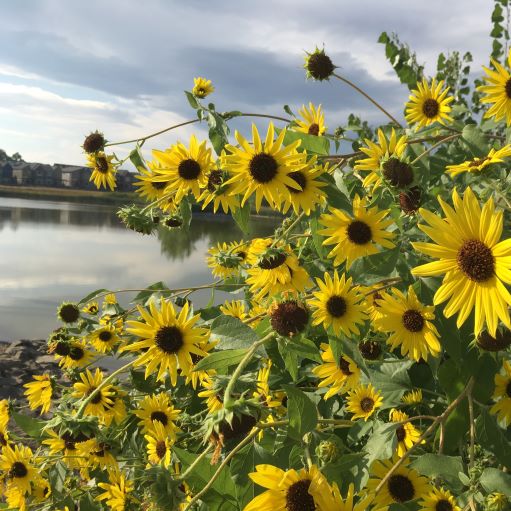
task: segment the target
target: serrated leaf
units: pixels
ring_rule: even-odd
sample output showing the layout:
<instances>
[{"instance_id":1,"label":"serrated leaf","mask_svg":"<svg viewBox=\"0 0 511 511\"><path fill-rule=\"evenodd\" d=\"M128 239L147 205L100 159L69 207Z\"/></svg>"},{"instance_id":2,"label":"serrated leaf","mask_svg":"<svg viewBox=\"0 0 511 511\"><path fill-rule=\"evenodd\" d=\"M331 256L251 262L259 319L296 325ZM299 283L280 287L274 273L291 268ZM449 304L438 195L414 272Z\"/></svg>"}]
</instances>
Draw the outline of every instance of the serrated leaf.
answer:
<instances>
[{"instance_id":1,"label":"serrated leaf","mask_svg":"<svg viewBox=\"0 0 511 511\"><path fill-rule=\"evenodd\" d=\"M213 339L219 341L216 348L220 350L244 348L248 348L260 339L256 332L237 318L229 316L222 315L214 319L211 325L211 335Z\"/></svg>"},{"instance_id":2,"label":"serrated leaf","mask_svg":"<svg viewBox=\"0 0 511 511\"><path fill-rule=\"evenodd\" d=\"M462 458L458 456L449 456L431 453L421 455L413 461L412 466L413 468L423 475L433 478L439 476L443 478L450 487L457 491L461 490L463 486L459 478L459 473L464 471Z\"/></svg>"},{"instance_id":3,"label":"serrated leaf","mask_svg":"<svg viewBox=\"0 0 511 511\"><path fill-rule=\"evenodd\" d=\"M368 454L369 462L370 463L375 460L391 458L397 443L397 438L396 434L397 424L393 423L394 424L377 423L364 448L364 451Z\"/></svg>"},{"instance_id":4,"label":"serrated leaf","mask_svg":"<svg viewBox=\"0 0 511 511\"><path fill-rule=\"evenodd\" d=\"M484 470L481 476L480 481L481 484L487 492L499 492L505 494L503 495L511 496L511 475L500 470L496 468L489 467Z\"/></svg>"},{"instance_id":5,"label":"serrated leaf","mask_svg":"<svg viewBox=\"0 0 511 511\"><path fill-rule=\"evenodd\" d=\"M200 106L197 100L194 95L190 92L188 91L184 91L188 101L190 105L193 109L197 110Z\"/></svg>"},{"instance_id":6,"label":"serrated leaf","mask_svg":"<svg viewBox=\"0 0 511 511\"><path fill-rule=\"evenodd\" d=\"M246 354L247 350L245 349L234 349L230 350L227 350L211 353L196 364L194 371L202 371L211 369L215 369L220 371L232 366L237 365Z\"/></svg>"},{"instance_id":7,"label":"serrated leaf","mask_svg":"<svg viewBox=\"0 0 511 511\"><path fill-rule=\"evenodd\" d=\"M11 416L16 423L18 427L22 430L29 436L33 438L39 438L43 429L47 423L46 421L36 419L32 417L23 415L18 413L19 412L11 411Z\"/></svg>"},{"instance_id":8,"label":"serrated leaf","mask_svg":"<svg viewBox=\"0 0 511 511\"><path fill-rule=\"evenodd\" d=\"M243 207L239 208L232 212L232 216L238 226L244 234L249 234L250 231L249 224L251 210L250 203L246 202Z\"/></svg>"},{"instance_id":9,"label":"serrated leaf","mask_svg":"<svg viewBox=\"0 0 511 511\"><path fill-rule=\"evenodd\" d=\"M78 305L87 303L88 302L97 297L100 294L107 293L111 292L109 290L102 288L94 291L90 293L79 301Z\"/></svg>"},{"instance_id":10,"label":"serrated leaf","mask_svg":"<svg viewBox=\"0 0 511 511\"><path fill-rule=\"evenodd\" d=\"M306 152L322 155L329 155L330 149L330 142L328 138L321 136L316 136L289 130L286 130L286 134L283 143L285 145L289 145L297 140L301 140L300 146L298 148L299 151L308 151Z\"/></svg>"},{"instance_id":11,"label":"serrated leaf","mask_svg":"<svg viewBox=\"0 0 511 511\"><path fill-rule=\"evenodd\" d=\"M305 393L293 386L289 385L282 385L288 397L287 406L289 421L288 436L296 440L301 440L306 433L313 430L317 424L318 415L316 406L312 401Z\"/></svg>"}]
</instances>

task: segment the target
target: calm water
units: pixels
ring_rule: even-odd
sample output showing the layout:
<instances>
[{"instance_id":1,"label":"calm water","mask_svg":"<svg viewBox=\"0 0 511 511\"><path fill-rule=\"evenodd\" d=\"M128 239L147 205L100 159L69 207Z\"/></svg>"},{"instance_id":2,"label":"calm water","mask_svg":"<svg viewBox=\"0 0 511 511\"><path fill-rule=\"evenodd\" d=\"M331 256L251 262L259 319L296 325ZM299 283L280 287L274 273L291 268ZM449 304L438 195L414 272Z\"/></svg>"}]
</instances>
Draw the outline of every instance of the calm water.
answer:
<instances>
[{"instance_id":1,"label":"calm water","mask_svg":"<svg viewBox=\"0 0 511 511\"><path fill-rule=\"evenodd\" d=\"M195 214L189 232L163 230L156 235L143 236L126 229L115 216L115 207L0 197L0 340L12 340L22 338L46 338L51 331L59 325L55 317L56 307L64 300L78 300L97 288L106 288L111 290L141 288L162 280L171 288L209 283L213 280L205 261L207 248L220 241L228 241L242 238L242 233L230 218L205 214ZM276 221L269 219L253 220L252 235L267 235L272 231ZM192 295L199 306L210 300L208 291ZM121 302L125 304L130 300L127 294Z\"/></svg>"}]
</instances>

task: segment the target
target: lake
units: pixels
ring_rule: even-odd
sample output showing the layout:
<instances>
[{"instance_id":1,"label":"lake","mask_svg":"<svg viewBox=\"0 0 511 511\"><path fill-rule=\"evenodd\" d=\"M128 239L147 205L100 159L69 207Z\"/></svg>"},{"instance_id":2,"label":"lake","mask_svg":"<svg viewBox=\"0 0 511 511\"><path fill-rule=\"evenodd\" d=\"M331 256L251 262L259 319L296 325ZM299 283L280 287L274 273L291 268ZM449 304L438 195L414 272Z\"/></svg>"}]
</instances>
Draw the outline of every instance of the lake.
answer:
<instances>
[{"instance_id":1,"label":"lake","mask_svg":"<svg viewBox=\"0 0 511 511\"><path fill-rule=\"evenodd\" d=\"M56 310L61 301L77 301L99 287L111 290L128 289L141 289L161 280L171 288L176 288L209 283L214 280L206 263L207 249L218 242L242 239L243 235L231 218L221 215L195 214L188 232L177 230L170 231L162 229L155 235L145 236L126 229L116 216L116 208L109 206L0 197L0 340L43 338L60 325L56 318ZM276 219L259 217L252 220L251 236L263 236L272 233L276 223ZM210 298L210 292L206 290L192 294L196 306L203 306ZM130 294L119 294L120 301L124 306L129 302ZM218 298L225 298L226 294L219 294Z\"/></svg>"}]
</instances>

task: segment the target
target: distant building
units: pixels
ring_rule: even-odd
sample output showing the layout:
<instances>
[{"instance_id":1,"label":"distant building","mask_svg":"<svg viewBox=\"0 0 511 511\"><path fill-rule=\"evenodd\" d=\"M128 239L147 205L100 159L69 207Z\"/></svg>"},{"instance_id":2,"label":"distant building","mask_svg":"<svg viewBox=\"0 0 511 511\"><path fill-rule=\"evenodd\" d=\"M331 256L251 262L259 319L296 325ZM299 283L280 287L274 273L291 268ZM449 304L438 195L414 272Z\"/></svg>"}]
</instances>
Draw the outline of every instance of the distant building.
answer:
<instances>
[{"instance_id":1,"label":"distant building","mask_svg":"<svg viewBox=\"0 0 511 511\"><path fill-rule=\"evenodd\" d=\"M124 169L118 169L116 176L117 191L130 192L136 190L133 184L135 180L135 174L128 171Z\"/></svg>"},{"instance_id":2,"label":"distant building","mask_svg":"<svg viewBox=\"0 0 511 511\"><path fill-rule=\"evenodd\" d=\"M68 165L64 164L54 164L54 168L59 169L61 174L61 185L68 188L93 189L94 185L89 182L91 171L90 167Z\"/></svg>"},{"instance_id":3,"label":"distant building","mask_svg":"<svg viewBox=\"0 0 511 511\"><path fill-rule=\"evenodd\" d=\"M15 182L13 176L13 166L10 162L6 162L8 163L0 164L0 184L12 185L16 183Z\"/></svg>"},{"instance_id":4,"label":"distant building","mask_svg":"<svg viewBox=\"0 0 511 511\"><path fill-rule=\"evenodd\" d=\"M37 163L24 163L12 163L12 176L15 182L15 184L25 186L40 186L51 187L60 186L61 177L59 171L55 169L50 165Z\"/></svg>"}]
</instances>

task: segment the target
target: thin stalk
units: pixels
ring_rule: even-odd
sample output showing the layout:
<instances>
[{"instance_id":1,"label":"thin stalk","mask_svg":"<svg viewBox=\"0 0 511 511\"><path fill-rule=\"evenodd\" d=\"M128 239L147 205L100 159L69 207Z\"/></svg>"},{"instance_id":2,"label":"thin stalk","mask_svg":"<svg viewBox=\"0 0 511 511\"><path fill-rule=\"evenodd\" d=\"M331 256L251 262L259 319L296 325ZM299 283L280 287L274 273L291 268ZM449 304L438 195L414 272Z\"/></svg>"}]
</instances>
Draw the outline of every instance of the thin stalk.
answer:
<instances>
[{"instance_id":1,"label":"thin stalk","mask_svg":"<svg viewBox=\"0 0 511 511\"><path fill-rule=\"evenodd\" d=\"M210 452L213 446L211 443L201 454L197 456L197 457L191 465L181 474L179 476L177 479L182 480L184 480L195 468L200 462L207 454L209 452Z\"/></svg>"},{"instance_id":2,"label":"thin stalk","mask_svg":"<svg viewBox=\"0 0 511 511\"><path fill-rule=\"evenodd\" d=\"M440 140L424 151L415 158L415 159L409 164L413 166L416 163L423 157L432 151L436 148L444 143L453 139L458 138L462 135L458 133L456 133L456 134L445 137Z\"/></svg>"}]
</instances>

